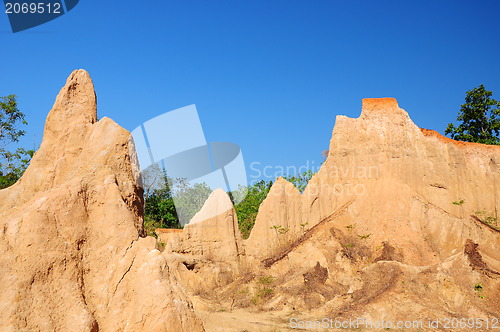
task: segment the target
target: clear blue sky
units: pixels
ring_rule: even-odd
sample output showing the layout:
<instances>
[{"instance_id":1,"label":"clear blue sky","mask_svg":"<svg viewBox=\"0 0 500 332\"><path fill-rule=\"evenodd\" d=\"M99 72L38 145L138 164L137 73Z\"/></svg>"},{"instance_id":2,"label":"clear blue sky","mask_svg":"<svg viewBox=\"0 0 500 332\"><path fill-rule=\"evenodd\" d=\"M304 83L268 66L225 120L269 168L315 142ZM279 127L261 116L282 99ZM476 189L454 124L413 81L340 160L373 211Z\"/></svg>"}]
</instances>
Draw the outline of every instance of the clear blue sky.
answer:
<instances>
[{"instance_id":1,"label":"clear blue sky","mask_svg":"<svg viewBox=\"0 0 500 332\"><path fill-rule=\"evenodd\" d=\"M384 1L285 0L247 1L107 1L81 0L77 7L64 16L36 28L15 34L11 33L6 14L0 12L1 63L0 96L15 93L29 123L23 145L29 147L40 143L45 118L71 70L82 68L90 72L97 90L99 117L108 116L128 130L161 113L195 103L208 141L224 141L240 144L247 165L257 161L265 165L303 165L307 161L322 162L321 151L327 150L336 115L359 116L362 97L395 97L418 126L444 132L447 123L454 120L468 90L482 83L500 100L500 1Z\"/></svg>"}]
</instances>

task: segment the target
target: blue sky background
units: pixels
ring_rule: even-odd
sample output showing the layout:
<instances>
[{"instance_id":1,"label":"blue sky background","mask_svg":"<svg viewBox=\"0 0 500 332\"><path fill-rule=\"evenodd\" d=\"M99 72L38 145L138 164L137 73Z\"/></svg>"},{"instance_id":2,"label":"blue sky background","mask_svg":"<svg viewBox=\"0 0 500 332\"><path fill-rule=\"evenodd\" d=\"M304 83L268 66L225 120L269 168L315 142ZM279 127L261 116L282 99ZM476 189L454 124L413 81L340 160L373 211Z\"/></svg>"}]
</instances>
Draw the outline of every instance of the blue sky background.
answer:
<instances>
[{"instance_id":1,"label":"blue sky background","mask_svg":"<svg viewBox=\"0 0 500 332\"><path fill-rule=\"evenodd\" d=\"M82 0L73 10L59 18L36 28L15 34L11 32L6 13L0 13L1 64L0 96L17 93L20 109L26 114L29 124L22 146L30 147L41 142L45 118L71 70L82 68L90 72L97 91L99 117L108 116L128 130L161 113L195 103L208 141L233 142L241 146L246 163L259 162L264 166L319 164L322 160L321 152L327 149L337 114L359 117L362 97L395 97L417 125L444 133L447 123L454 120L468 90L482 83L500 100L500 1L374 1L294 0L240 1L100 1ZM249 177L256 174L247 168Z\"/></svg>"}]
</instances>

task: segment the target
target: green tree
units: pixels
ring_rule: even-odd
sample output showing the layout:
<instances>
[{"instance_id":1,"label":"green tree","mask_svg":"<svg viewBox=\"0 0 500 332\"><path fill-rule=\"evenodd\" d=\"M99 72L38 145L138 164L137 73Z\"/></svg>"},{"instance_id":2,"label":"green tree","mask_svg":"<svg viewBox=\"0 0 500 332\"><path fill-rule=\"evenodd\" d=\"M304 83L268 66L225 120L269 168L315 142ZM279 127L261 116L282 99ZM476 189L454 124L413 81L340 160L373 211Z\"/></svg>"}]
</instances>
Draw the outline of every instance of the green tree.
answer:
<instances>
[{"instance_id":1,"label":"green tree","mask_svg":"<svg viewBox=\"0 0 500 332\"><path fill-rule=\"evenodd\" d=\"M253 227L261 204L267 196L273 184L273 181L261 180L250 186L241 186L235 191L229 193L234 205L233 197L245 197L241 202L235 205L235 210L237 214L239 228L242 236L244 239L248 238ZM302 193L307 185L309 181L314 174L313 170L307 170L301 174L292 176L284 176L285 179L295 185L298 190Z\"/></svg>"},{"instance_id":2,"label":"green tree","mask_svg":"<svg viewBox=\"0 0 500 332\"><path fill-rule=\"evenodd\" d=\"M186 179L178 178L171 182L171 186L173 189L173 198L175 202L179 221L182 223L186 223L190 221L195 214L202 208L205 202L213 190L204 182L200 183L190 184Z\"/></svg>"},{"instance_id":3,"label":"green tree","mask_svg":"<svg viewBox=\"0 0 500 332\"><path fill-rule=\"evenodd\" d=\"M212 191L209 186L204 183L200 183L190 184L186 179L180 178L173 179L168 177L165 171L158 165L152 165L142 173L145 201L144 224L148 235L154 235L154 228L182 228L181 222L188 222L201 208Z\"/></svg>"},{"instance_id":4,"label":"green tree","mask_svg":"<svg viewBox=\"0 0 500 332\"><path fill-rule=\"evenodd\" d=\"M235 210L237 214L239 228L243 238L245 239L249 237L250 232L253 227L260 205L267 196L273 183L272 181L259 180L260 181L250 186L240 186L237 190L237 192L230 195L231 198L236 197L242 193L246 193L245 198L239 203L235 205Z\"/></svg>"},{"instance_id":5,"label":"green tree","mask_svg":"<svg viewBox=\"0 0 500 332\"><path fill-rule=\"evenodd\" d=\"M291 182L302 194L305 189L309 181L315 173L311 170L306 170L308 171L304 171L302 174L291 176L284 176L284 180L285 179L290 182Z\"/></svg>"},{"instance_id":6,"label":"green tree","mask_svg":"<svg viewBox=\"0 0 500 332\"><path fill-rule=\"evenodd\" d=\"M144 188L145 207L144 214L144 225L149 236L150 235L155 235L154 230L156 228L181 228L175 207L172 195L172 191L169 185L171 182L166 173L159 164L153 164L142 172L142 184Z\"/></svg>"},{"instance_id":7,"label":"green tree","mask_svg":"<svg viewBox=\"0 0 500 332\"><path fill-rule=\"evenodd\" d=\"M154 228L182 228L180 221L189 221L201 208L212 191L209 186L204 183L191 184L184 179L174 179L167 177L166 173L158 166L153 165L143 173L143 183L145 190L145 227L149 235L155 235ZM251 186L242 186L228 194L234 205L234 198L245 197L242 201L235 205L235 210L237 214L239 228L243 238L248 238L252 229L261 204L267 196L274 181L261 180ZM302 192L314 173L311 171L307 171L298 176L290 176L284 177L290 181Z\"/></svg>"},{"instance_id":8,"label":"green tree","mask_svg":"<svg viewBox=\"0 0 500 332\"><path fill-rule=\"evenodd\" d=\"M181 228L176 211L170 189L168 186L163 188L153 190L145 199L145 209L144 213L146 222L152 224L152 226L160 228Z\"/></svg>"},{"instance_id":9,"label":"green tree","mask_svg":"<svg viewBox=\"0 0 500 332\"><path fill-rule=\"evenodd\" d=\"M22 148L18 148L14 151L7 148L10 144L18 142L21 137L26 133L18 127L21 125L27 125L24 114L18 108L15 94L4 97L0 97L0 189L6 188L13 184L21 177L28 165L35 150L27 150Z\"/></svg>"},{"instance_id":10,"label":"green tree","mask_svg":"<svg viewBox=\"0 0 500 332\"><path fill-rule=\"evenodd\" d=\"M448 124L445 134L450 136L454 139L463 141L497 145L500 145L500 139L499 135L500 129L500 103L492 98L492 92L485 89L484 85L482 84L477 87L467 92L465 100L467 102L461 106L457 120L461 122L457 127L452 123Z\"/></svg>"}]
</instances>

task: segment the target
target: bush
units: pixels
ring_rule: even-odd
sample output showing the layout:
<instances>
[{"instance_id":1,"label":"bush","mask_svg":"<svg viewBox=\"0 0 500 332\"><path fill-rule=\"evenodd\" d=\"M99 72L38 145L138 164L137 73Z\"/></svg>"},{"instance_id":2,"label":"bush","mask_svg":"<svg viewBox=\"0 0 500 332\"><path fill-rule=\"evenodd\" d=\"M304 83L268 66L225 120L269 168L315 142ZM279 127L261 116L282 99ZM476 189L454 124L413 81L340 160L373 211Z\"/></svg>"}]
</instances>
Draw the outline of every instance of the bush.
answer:
<instances>
[{"instance_id":1,"label":"bush","mask_svg":"<svg viewBox=\"0 0 500 332\"><path fill-rule=\"evenodd\" d=\"M262 180L251 186L245 187L241 187L237 190L240 192L247 190L247 194L244 200L234 206L238 217L238 223L241 234L244 239L248 238L253 227L260 205L267 196L273 183L274 182ZM235 195L231 194L231 198Z\"/></svg>"}]
</instances>

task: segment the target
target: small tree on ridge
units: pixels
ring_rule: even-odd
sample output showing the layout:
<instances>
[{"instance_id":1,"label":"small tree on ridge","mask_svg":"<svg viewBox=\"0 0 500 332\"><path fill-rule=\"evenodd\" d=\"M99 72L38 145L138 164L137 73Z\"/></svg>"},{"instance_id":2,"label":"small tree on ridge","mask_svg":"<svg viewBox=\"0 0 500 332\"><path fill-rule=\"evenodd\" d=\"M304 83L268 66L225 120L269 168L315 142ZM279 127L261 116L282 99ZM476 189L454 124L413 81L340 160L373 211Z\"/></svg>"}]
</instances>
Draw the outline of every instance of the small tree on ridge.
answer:
<instances>
[{"instance_id":1,"label":"small tree on ridge","mask_svg":"<svg viewBox=\"0 0 500 332\"><path fill-rule=\"evenodd\" d=\"M470 142L474 142L486 144L500 145L500 139L499 135L500 129L500 102L491 98L492 92L485 89L484 85L480 84L479 86L467 92L465 100L467 102L461 106L457 120L461 122L457 127L452 123L448 124L445 134L450 135L452 139Z\"/></svg>"}]
</instances>

